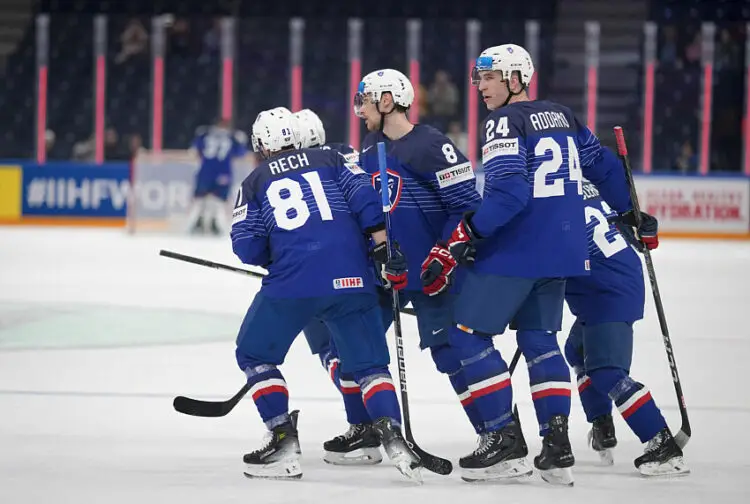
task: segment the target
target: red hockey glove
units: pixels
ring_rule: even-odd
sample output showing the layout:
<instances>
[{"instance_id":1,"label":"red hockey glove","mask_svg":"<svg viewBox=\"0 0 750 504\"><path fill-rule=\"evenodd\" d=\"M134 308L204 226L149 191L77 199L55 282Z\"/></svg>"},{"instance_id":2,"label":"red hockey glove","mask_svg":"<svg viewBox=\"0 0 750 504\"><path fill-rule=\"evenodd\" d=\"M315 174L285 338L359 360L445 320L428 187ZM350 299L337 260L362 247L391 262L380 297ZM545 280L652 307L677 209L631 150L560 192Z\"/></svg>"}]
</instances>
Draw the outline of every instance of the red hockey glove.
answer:
<instances>
[{"instance_id":1,"label":"red hockey glove","mask_svg":"<svg viewBox=\"0 0 750 504\"><path fill-rule=\"evenodd\" d=\"M652 250L657 248L659 244L658 231L658 220L653 216L641 211L641 224L637 231L641 242L647 249ZM617 225L624 225L633 228L636 226L635 213L632 210L608 219L608 221Z\"/></svg>"},{"instance_id":2,"label":"red hockey glove","mask_svg":"<svg viewBox=\"0 0 750 504\"><path fill-rule=\"evenodd\" d=\"M408 273L407 260L403 253L399 250L398 245L394 242L389 260L387 244L383 242L373 248L371 255L376 265L377 270L383 280L383 287L387 289L400 290L406 287L408 282Z\"/></svg>"},{"instance_id":3,"label":"red hockey glove","mask_svg":"<svg viewBox=\"0 0 750 504\"><path fill-rule=\"evenodd\" d=\"M473 264L475 259L476 251L476 244L481 239L472 228L470 223L470 219L474 212L467 212L452 233L447 245L448 250L457 263L462 265Z\"/></svg>"},{"instance_id":4,"label":"red hockey glove","mask_svg":"<svg viewBox=\"0 0 750 504\"><path fill-rule=\"evenodd\" d=\"M447 290L451 284L452 278L452 274L457 264L456 260L452 256L444 243L439 242L431 249L427 258L422 263L420 276L423 286L423 292L429 296L435 296Z\"/></svg>"}]
</instances>

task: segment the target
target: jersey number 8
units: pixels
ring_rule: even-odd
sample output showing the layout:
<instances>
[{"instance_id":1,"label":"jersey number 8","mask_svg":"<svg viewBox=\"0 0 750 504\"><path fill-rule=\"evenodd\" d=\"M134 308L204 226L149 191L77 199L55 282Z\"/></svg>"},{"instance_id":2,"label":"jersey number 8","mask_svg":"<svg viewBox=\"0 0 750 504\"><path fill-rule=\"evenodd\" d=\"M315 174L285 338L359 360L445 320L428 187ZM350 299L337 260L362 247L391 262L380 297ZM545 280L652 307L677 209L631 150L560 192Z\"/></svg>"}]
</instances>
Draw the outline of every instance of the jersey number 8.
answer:
<instances>
[{"instance_id":1,"label":"jersey number 8","mask_svg":"<svg viewBox=\"0 0 750 504\"><path fill-rule=\"evenodd\" d=\"M310 208L304 198L304 194L301 184L292 178L283 178L274 181L270 184L266 192L269 204L273 207L274 217L279 228L290 231L302 227L310 217L311 213ZM333 220L333 215L318 173L313 171L301 174L309 186L314 200L323 221ZM282 196L282 191L286 191L286 195Z\"/></svg>"}]
</instances>

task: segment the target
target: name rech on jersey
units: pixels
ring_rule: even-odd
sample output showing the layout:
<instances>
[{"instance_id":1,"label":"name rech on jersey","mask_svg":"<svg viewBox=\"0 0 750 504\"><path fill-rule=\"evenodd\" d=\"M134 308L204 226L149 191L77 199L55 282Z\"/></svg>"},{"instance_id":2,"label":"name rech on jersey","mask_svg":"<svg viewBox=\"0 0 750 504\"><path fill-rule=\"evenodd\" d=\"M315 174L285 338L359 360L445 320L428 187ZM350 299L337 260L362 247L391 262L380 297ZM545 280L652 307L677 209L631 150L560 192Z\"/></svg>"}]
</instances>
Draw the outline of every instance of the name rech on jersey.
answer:
<instances>
[{"instance_id":1,"label":"name rech on jersey","mask_svg":"<svg viewBox=\"0 0 750 504\"><path fill-rule=\"evenodd\" d=\"M461 164L444 169L436 172L437 180L440 188L445 188L467 180L470 180L475 178L473 169L470 162L466 162Z\"/></svg>"},{"instance_id":2,"label":"name rech on jersey","mask_svg":"<svg viewBox=\"0 0 750 504\"><path fill-rule=\"evenodd\" d=\"M510 139L495 139L484 145L482 149L482 161L484 163L499 156L515 155L519 155L519 144L517 138L512 138Z\"/></svg>"}]
</instances>

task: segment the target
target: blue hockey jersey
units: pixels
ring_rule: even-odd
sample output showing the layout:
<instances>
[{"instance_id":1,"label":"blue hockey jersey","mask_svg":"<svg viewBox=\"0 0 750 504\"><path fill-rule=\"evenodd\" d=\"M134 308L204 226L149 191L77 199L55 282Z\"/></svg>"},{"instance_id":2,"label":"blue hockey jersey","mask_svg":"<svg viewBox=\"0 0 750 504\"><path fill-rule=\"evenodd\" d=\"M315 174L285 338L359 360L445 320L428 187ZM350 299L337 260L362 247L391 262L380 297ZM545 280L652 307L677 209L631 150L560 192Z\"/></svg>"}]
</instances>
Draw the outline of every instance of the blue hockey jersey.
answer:
<instances>
[{"instance_id":1,"label":"blue hockey jersey","mask_svg":"<svg viewBox=\"0 0 750 504\"><path fill-rule=\"evenodd\" d=\"M328 143L323 146L319 148L326 150L334 150L338 152L343 155L347 162L352 163L359 163L359 152L350 145L345 143Z\"/></svg>"},{"instance_id":2,"label":"blue hockey jersey","mask_svg":"<svg viewBox=\"0 0 750 504\"><path fill-rule=\"evenodd\" d=\"M245 156L247 152L246 139L242 133L238 131L234 132L223 128L210 127L208 128L199 128L191 147L196 150L201 160L200 171L207 174L218 175L232 175L232 160Z\"/></svg>"},{"instance_id":3,"label":"blue hockey jersey","mask_svg":"<svg viewBox=\"0 0 750 504\"><path fill-rule=\"evenodd\" d=\"M564 277L588 274L588 258L582 194L582 177L586 177L599 188L604 199L621 213L630 208L629 191L621 164L614 154L600 146L598 139L583 125L579 123L568 108L550 101L526 101L513 103L492 112L484 122L482 136L482 159L485 176L483 202L471 221L476 232L485 239L477 246L476 271L505 276L533 278Z\"/></svg>"},{"instance_id":4,"label":"blue hockey jersey","mask_svg":"<svg viewBox=\"0 0 750 504\"><path fill-rule=\"evenodd\" d=\"M477 208L481 199L476 189L476 182L473 168L466 158L447 137L434 128L426 125L415 125L411 131L397 140L391 140L379 131L368 134L364 140L360 154L360 165L371 177L373 187L380 190L380 177L377 153L377 143L381 141L386 144L389 194L391 206L392 235L408 261L408 285L405 290L422 290L422 284L420 279L421 265L437 241L447 240L465 212Z\"/></svg>"},{"instance_id":5,"label":"blue hockey jersey","mask_svg":"<svg viewBox=\"0 0 750 504\"><path fill-rule=\"evenodd\" d=\"M358 292L375 292L368 252L369 246L365 235L384 228L382 204L367 175L357 164L347 163L337 151L312 148L281 153L260 163L243 182L239 190L233 215L231 234L233 250L244 263L263 266L270 272L263 280L262 292L271 297L298 298Z\"/></svg>"},{"instance_id":6,"label":"blue hockey jersey","mask_svg":"<svg viewBox=\"0 0 750 504\"><path fill-rule=\"evenodd\" d=\"M582 321L589 324L612 322L633 322L643 318L645 297L645 286L641 261L637 253L627 242L615 226L609 223L607 219L617 214L602 200L597 189L586 180L583 185L585 205L585 218L591 267L591 275L568 278L566 285L566 300L572 313Z\"/></svg>"}]
</instances>

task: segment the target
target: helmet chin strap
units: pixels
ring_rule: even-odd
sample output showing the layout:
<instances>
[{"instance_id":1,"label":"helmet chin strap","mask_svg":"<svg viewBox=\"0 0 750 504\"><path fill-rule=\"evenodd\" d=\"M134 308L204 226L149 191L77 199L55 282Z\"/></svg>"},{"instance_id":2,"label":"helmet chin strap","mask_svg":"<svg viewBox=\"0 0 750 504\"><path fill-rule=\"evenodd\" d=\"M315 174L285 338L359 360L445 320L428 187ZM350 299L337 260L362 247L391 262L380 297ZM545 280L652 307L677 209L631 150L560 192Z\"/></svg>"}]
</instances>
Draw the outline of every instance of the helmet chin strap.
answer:
<instances>
[{"instance_id":1,"label":"helmet chin strap","mask_svg":"<svg viewBox=\"0 0 750 504\"><path fill-rule=\"evenodd\" d=\"M380 119L379 132L382 133L384 132L384 128L385 118L388 114L389 115L395 111L395 105L394 108L389 112L382 112L380 108L380 102L379 100L376 104L376 108L377 110L380 114Z\"/></svg>"},{"instance_id":2,"label":"helmet chin strap","mask_svg":"<svg viewBox=\"0 0 750 504\"><path fill-rule=\"evenodd\" d=\"M505 81L506 85L506 88L508 92L508 96L504 102L500 107L503 107L507 105L512 97L515 96L519 95L526 89L526 85L522 83L522 87L519 91L515 93L511 91L508 80Z\"/></svg>"}]
</instances>

